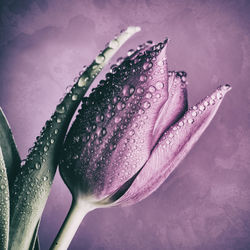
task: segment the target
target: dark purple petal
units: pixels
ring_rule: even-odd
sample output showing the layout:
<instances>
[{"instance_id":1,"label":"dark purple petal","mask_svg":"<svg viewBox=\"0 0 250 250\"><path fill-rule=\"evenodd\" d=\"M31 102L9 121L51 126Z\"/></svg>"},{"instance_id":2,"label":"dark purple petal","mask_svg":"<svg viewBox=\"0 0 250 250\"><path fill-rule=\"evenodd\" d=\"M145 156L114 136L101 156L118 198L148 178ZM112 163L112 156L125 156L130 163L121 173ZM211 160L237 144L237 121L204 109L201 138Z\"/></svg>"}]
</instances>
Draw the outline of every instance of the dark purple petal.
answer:
<instances>
[{"instance_id":1,"label":"dark purple petal","mask_svg":"<svg viewBox=\"0 0 250 250\"><path fill-rule=\"evenodd\" d=\"M99 86L93 92L89 98L85 98L81 109L67 137L65 147L65 158L61 164L61 173L66 183L74 182L79 184L79 187L73 187L81 193L91 192L100 198L104 197L116 190L124 182L136 173L147 160L152 149L152 137L155 123L161 109L166 102L168 95L168 82L166 58L166 41L148 49L142 48L129 57L125 59L121 65L116 67L112 67L112 73L106 74L106 81L101 81ZM157 125L155 135L159 137L159 129Z\"/></svg>"},{"instance_id":2,"label":"dark purple petal","mask_svg":"<svg viewBox=\"0 0 250 250\"><path fill-rule=\"evenodd\" d=\"M221 103L224 96L231 88L229 85L225 85L218 88L211 96L207 97L195 106L188 110L184 116L175 124L170 129L166 130L153 151L148 161L137 176L130 187L124 195L119 199L117 203L124 205L132 204L145 198L159 187L187 154L205 130L213 118Z\"/></svg>"}]
</instances>

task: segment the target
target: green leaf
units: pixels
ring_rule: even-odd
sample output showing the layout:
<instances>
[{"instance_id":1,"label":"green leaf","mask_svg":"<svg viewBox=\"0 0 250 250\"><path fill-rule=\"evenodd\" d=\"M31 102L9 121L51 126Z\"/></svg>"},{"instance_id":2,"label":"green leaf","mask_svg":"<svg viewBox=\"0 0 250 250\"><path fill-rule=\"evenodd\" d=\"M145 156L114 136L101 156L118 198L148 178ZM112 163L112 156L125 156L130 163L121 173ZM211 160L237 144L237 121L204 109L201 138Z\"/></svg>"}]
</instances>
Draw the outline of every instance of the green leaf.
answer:
<instances>
[{"instance_id":1,"label":"green leaf","mask_svg":"<svg viewBox=\"0 0 250 250\"><path fill-rule=\"evenodd\" d=\"M17 169L20 164L20 157L18 152L16 146L10 127L4 114L1 108L0 109L0 146L2 149L2 153L4 158L5 166L7 170L7 173L9 185L12 183Z\"/></svg>"},{"instance_id":2,"label":"green leaf","mask_svg":"<svg viewBox=\"0 0 250 250\"><path fill-rule=\"evenodd\" d=\"M47 121L28 157L24 166L20 169L16 176L13 187L11 185L10 195L11 199L10 208L10 239L9 250L13 250L20 249L24 250L29 249L37 223L40 218L48 197L60 155L63 142L70 122L82 98L95 78L103 68L104 66L123 44L133 35L141 29L137 27L130 27L123 32L115 39L110 42L108 47L104 51L99 54L93 62L80 77L69 93L65 96L63 100L56 108L56 110L49 121Z\"/></svg>"},{"instance_id":3,"label":"green leaf","mask_svg":"<svg viewBox=\"0 0 250 250\"><path fill-rule=\"evenodd\" d=\"M2 250L6 250L8 249L8 245L9 225L9 189L7 175L4 158L3 155L1 147L0 148L0 249Z\"/></svg>"},{"instance_id":4,"label":"green leaf","mask_svg":"<svg viewBox=\"0 0 250 250\"><path fill-rule=\"evenodd\" d=\"M38 236L38 232L40 223L40 220L39 220L36 227L34 232L33 235L30 246L29 250L39 250L40 248L39 240Z\"/></svg>"}]
</instances>

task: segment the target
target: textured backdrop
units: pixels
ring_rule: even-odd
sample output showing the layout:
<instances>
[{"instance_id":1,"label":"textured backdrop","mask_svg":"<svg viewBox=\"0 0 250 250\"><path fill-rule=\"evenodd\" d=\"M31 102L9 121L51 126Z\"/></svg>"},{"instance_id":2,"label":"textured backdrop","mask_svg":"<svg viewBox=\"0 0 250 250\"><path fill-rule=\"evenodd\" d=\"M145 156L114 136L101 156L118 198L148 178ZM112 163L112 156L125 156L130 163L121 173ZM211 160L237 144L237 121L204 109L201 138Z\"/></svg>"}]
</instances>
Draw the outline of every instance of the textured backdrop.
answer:
<instances>
[{"instance_id":1,"label":"textured backdrop","mask_svg":"<svg viewBox=\"0 0 250 250\"><path fill-rule=\"evenodd\" d=\"M179 167L155 193L145 200L134 206L122 208L102 209L94 211L85 218L71 245L70 250L114 250L159 250L206 250L210 249L245 250L250 248L250 156L248 152L250 148L250 16L250 1L215 1L101 0L86 1L74 0L1 0L0 9L0 103L11 125L21 156L25 157L44 123L53 111L60 98L84 65L89 64L109 40L122 29L130 25L139 25L143 30L127 43L117 56L126 54L126 51L148 40L161 41L167 36L171 40L168 49L169 69L184 70L188 73L190 106L221 84L230 83L233 88L223 102L215 118L203 136ZM57 174L42 220L39 234L42 250L48 249L60 226L70 205L71 196Z\"/></svg>"}]
</instances>

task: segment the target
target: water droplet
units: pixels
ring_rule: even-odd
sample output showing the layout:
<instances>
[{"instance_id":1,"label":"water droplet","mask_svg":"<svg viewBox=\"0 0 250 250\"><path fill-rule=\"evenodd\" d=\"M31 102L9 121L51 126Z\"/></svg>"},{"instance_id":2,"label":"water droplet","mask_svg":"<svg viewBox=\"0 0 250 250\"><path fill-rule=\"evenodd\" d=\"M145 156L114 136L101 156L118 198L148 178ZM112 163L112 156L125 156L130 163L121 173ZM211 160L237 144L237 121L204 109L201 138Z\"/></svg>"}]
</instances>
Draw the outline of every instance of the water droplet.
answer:
<instances>
[{"instance_id":1,"label":"water droplet","mask_svg":"<svg viewBox=\"0 0 250 250\"><path fill-rule=\"evenodd\" d=\"M119 46L119 42L115 39L113 41L112 39L109 43L109 47L113 49L117 48Z\"/></svg>"},{"instance_id":2,"label":"water droplet","mask_svg":"<svg viewBox=\"0 0 250 250\"><path fill-rule=\"evenodd\" d=\"M58 129L55 129L54 133L57 134L58 134Z\"/></svg>"},{"instance_id":3,"label":"water droplet","mask_svg":"<svg viewBox=\"0 0 250 250\"><path fill-rule=\"evenodd\" d=\"M150 92L153 93L157 90L156 89L154 86L150 86L149 89Z\"/></svg>"},{"instance_id":4,"label":"water droplet","mask_svg":"<svg viewBox=\"0 0 250 250\"><path fill-rule=\"evenodd\" d=\"M105 57L102 55L98 55L95 60L97 64L101 64L102 63L105 61Z\"/></svg>"},{"instance_id":5,"label":"water droplet","mask_svg":"<svg viewBox=\"0 0 250 250\"><path fill-rule=\"evenodd\" d=\"M104 115L101 114L96 117L96 122L99 123L103 121L104 119Z\"/></svg>"},{"instance_id":6,"label":"water droplet","mask_svg":"<svg viewBox=\"0 0 250 250\"><path fill-rule=\"evenodd\" d=\"M215 103L214 99L210 99L209 103L211 104L209 105L214 105Z\"/></svg>"},{"instance_id":7,"label":"water droplet","mask_svg":"<svg viewBox=\"0 0 250 250\"><path fill-rule=\"evenodd\" d=\"M133 48L132 50L131 48L127 53L128 56L131 56L134 52Z\"/></svg>"},{"instance_id":8,"label":"water droplet","mask_svg":"<svg viewBox=\"0 0 250 250\"><path fill-rule=\"evenodd\" d=\"M147 99L149 99L153 96L152 95L151 93L147 93L146 96Z\"/></svg>"},{"instance_id":9,"label":"water droplet","mask_svg":"<svg viewBox=\"0 0 250 250\"><path fill-rule=\"evenodd\" d=\"M161 94L159 92L157 95L156 93L156 98L158 98L158 100L161 96Z\"/></svg>"},{"instance_id":10,"label":"water droplet","mask_svg":"<svg viewBox=\"0 0 250 250\"><path fill-rule=\"evenodd\" d=\"M193 111L192 114L193 117L196 117L197 116L197 112L195 111Z\"/></svg>"},{"instance_id":11,"label":"water droplet","mask_svg":"<svg viewBox=\"0 0 250 250\"><path fill-rule=\"evenodd\" d=\"M78 95L74 94L73 96L72 94L72 100L75 101L78 99Z\"/></svg>"},{"instance_id":12,"label":"water droplet","mask_svg":"<svg viewBox=\"0 0 250 250\"><path fill-rule=\"evenodd\" d=\"M151 105L150 102L146 101L143 105L143 107L147 109L150 108Z\"/></svg>"},{"instance_id":13,"label":"water droplet","mask_svg":"<svg viewBox=\"0 0 250 250\"><path fill-rule=\"evenodd\" d=\"M43 181L47 181L48 179L47 175L46 177L45 175L43 178Z\"/></svg>"},{"instance_id":14,"label":"water droplet","mask_svg":"<svg viewBox=\"0 0 250 250\"><path fill-rule=\"evenodd\" d=\"M223 90L227 90L231 89L231 86L229 84L225 84L225 86L224 84L222 88Z\"/></svg>"},{"instance_id":15,"label":"water droplet","mask_svg":"<svg viewBox=\"0 0 250 250\"><path fill-rule=\"evenodd\" d=\"M145 75L141 75L139 78L140 82L145 82L147 80L147 76Z\"/></svg>"},{"instance_id":16,"label":"water droplet","mask_svg":"<svg viewBox=\"0 0 250 250\"><path fill-rule=\"evenodd\" d=\"M194 122L194 119L190 118L189 120L188 118L188 123L191 124Z\"/></svg>"},{"instance_id":17,"label":"water droplet","mask_svg":"<svg viewBox=\"0 0 250 250\"><path fill-rule=\"evenodd\" d=\"M108 133L107 132L106 128L102 128L101 133L102 136L104 136Z\"/></svg>"},{"instance_id":18,"label":"water droplet","mask_svg":"<svg viewBox=\"0 0 250 250\"><path fill-rule=\"evenodd\" d=\"M74 156L73 154L73 159L76 160L80 157L76 154Z\"/></svg>"},{"instance_id":19,"label":"water droplet","mask_svg":"<svg viewBox=\"0 0 250 250\"><path fill-rule=\"evenodd\" d=\"M50 141L52 145L54 143L54 139L52 139Z\"/></svg>"},{"instance_id":20,"label":"water droplet","mask_svg":"<svg viewBox=\"0 0 250 250\"><path fill-rule=\"evenodd\" d=\"M140 87L141 88L138 88L136 92L139 94L142 94L144 91L144 89Z\"/></svg>"},{"instance_id":21,"label":"water droplet","mask_svg":"<svg viewBox=\"0 0 250 250\"><path fill-rule=\"evenodd\" d=\"M180 126L180 127L184 125L183 121L180 121L178 125Z\"/></svg>"},{"instance_id":22,"label":"water droplet","mask_svg":"<svg viewBox=\"0 0 250 250\"><path fill-rule=\"evenodd\" d=\"M126 106L127 105L123 102L118 102L117 107L118 110L123 110Z\"/></svg>"},{"instance_id":23,"label":"water droplet","mask_svg":"<svg viewBox=\"0 0 250 250\"><path fill-rule=\"evenodd\" d=\"M119 57L117 60L117 64L120 65L123 61L123 57Z\"/></svg>"},{"instance_id":24,"label":"water droplet","mask_svg":"<svg viewBox=\"0 0 250 250\"><path fill-rule=\"evenodd\" d=\"M125 85L123 88L123 91L122 92L124 96L128 97L132 95L134 93L135 89L135 88L129 85Z\"/></svg>"},{"instance_id":25,"label":"water droplet","mask_svg":"<svg viewBox=\"0 0 250 250\"><path fill-rule=\"evenodd\" d=\"M41 167L40 163L36 163L35 166L35 167L38 171Z\"/></svg>"},{"instance_id":26,"label":"water droplet","mask_svg":"<svg viewBox=\"0 0 250 250\"><path fill-rule=\"evenodd\" d=\"M129 131L129 135L132 136L136 133L135 132L133 129Z\"/></svg>"},{"instance_id":27,"label":"water droplet","mask_svg":"<svg viewBox=\"0 0 250 250\"><path fill-rule=\"evenodd\" d=\"M206 108L202 105L200 105L199 108L200 111L204 111L205 109Z\"/></svg>"},{"instance_id":28,"label":"water droplet","mask_svg":"<svg viewBox=\"0 0 250 250\"><path fill-rule=\"evenodd\" d=\"M209 106L209 102L205 101L204 104L205 106Z\"/></svg>"},{"instance_id":29,"label":"water droplet","mask_svg":"<svg viewBox=\"0 0 250 250\"><path fill-rule=\"evenodd\" d=\"M90 79L88 77L84 77L86 78L81 77L78 82L78 86L81 87L83 87L87 85L87 81Z\"/></svg>"},{"instance_id":30,"label":"water droplet","mask_svg":"<svg viewBox=\"0 0 250 250\"><path fill-rule=\"evenodd\" d=\"M121 117L115 117L115 123L119 123L121 121Z\"/></svg>"},{"instance_id":31,"label":"water droplet","mask_svg":"<svg viewBox=\"0 0 250 250\"><path fill-rule=\"evenodd\" d=\"M150 70L148 69L152 68L153 64L151 62L147 62L143 64L143 69L146 70Z\"/></svg>"},{"instance_id":32,"label":"water droplet","mask_svg":"<svg viewBox=\"0 0 250 250\"><path fill-rule=\"evenodd\" d=\"M56 112L60 113L64 113L65 112L65 108L62 104L58 104L60 105L57 105L56 110Z\"/></svg>"},{"instance_id":33,"label":"water droplet","mask_svg":"<svg viewBox=\"0 0 250 250\"><path fill-rule=\"evenodd\" d=\"M57 118L56 122L59 123L63 122L62 121L61 118Z\"/></svg>"},{"instance_id":34,"label":"water droplet","mask_svg":"<svg viewBox=\"0 0 250 250\"><path fill-rule=\"evenodd\" d=\"M1 186L0 184L0 189L3 190L5 189L5 185L3 183Z\"/></svg>"},{"instance_id":35,"label":"water droplet","mask_svg":"<svg viewBox=\"0 0 250 250\"><path fill-rule=\"evenodd\" d=\"M216 95L218 100L222 99L223 96L221 92L218 92L217 95Z\"/></svg>"},{"instance_id":36,"label":"water droplet","mask_svg":"<svg viewBox=\"0 0 250 250\"><path fill-rule=\"evenodd\" d=\"M156 85L156 89L160 90L161 89L165 86L164 85L162 82L157 82Z\"/></svg>"},{"instance_id":37,"label":"water droplet","mask_svg":"<svg viewBox=\"0 0 250 250\"><path fill-rule=\"evenodd\" d=\"M46 152L48 151L48 147L46 146L45 145L43 149L45 153Z\"/></svg>"},{"instance_id":38,"label":"water droplet","mask_svg":"<svg viewBox=\"0 0 250 250\"><path fill-rule=\"evenodd\" d=\"M153 41L149 40L144 44L148 45L152 45L153 43Z\"/></svg>"},{"instance_id":39,"label":"water droplet","mask_svg":"<svg viewBox=\"0 0 250 250\"><path fill-rule=\"evenodd\" d=\"M145 112L143 109L139 109L138 113L141 115Z\"/></svg>"}]
</instances>

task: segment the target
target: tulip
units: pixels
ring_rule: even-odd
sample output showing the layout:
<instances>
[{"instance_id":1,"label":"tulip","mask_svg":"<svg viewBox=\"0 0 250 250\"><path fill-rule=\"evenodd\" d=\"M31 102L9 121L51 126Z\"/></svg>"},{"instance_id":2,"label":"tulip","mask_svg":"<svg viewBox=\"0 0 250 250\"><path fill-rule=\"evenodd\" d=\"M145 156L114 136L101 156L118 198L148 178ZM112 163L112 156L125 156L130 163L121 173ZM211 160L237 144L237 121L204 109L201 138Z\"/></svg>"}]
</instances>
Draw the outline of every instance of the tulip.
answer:
<instances>
[{"instance_id":1,"label":"tulip","mask_svg":"<svg viewBox=\"0 0 250 250\"><path fill-rule=\"evenodd\" d=\"M52 249L67 249L83 217L90 211L96 208L119 205L124 206L136 203L147 197L161 185L187 154L205 130L213 118L220 105L225 94L232 88L228 85L220 86L213 93L202 100L196 105L188 109L186 72L169 72L166 59L167 40L156 45L145 44L125 58L122 63L111 68L111 72L106 75L106 80L100 82L99 86L93 90L89 97L83 98L81 108L66 138L64 146L63 157L60 163L60 174L71 192L73 197L70 211L56 239L53 244Z\"/></svg>"}]
</instances>

